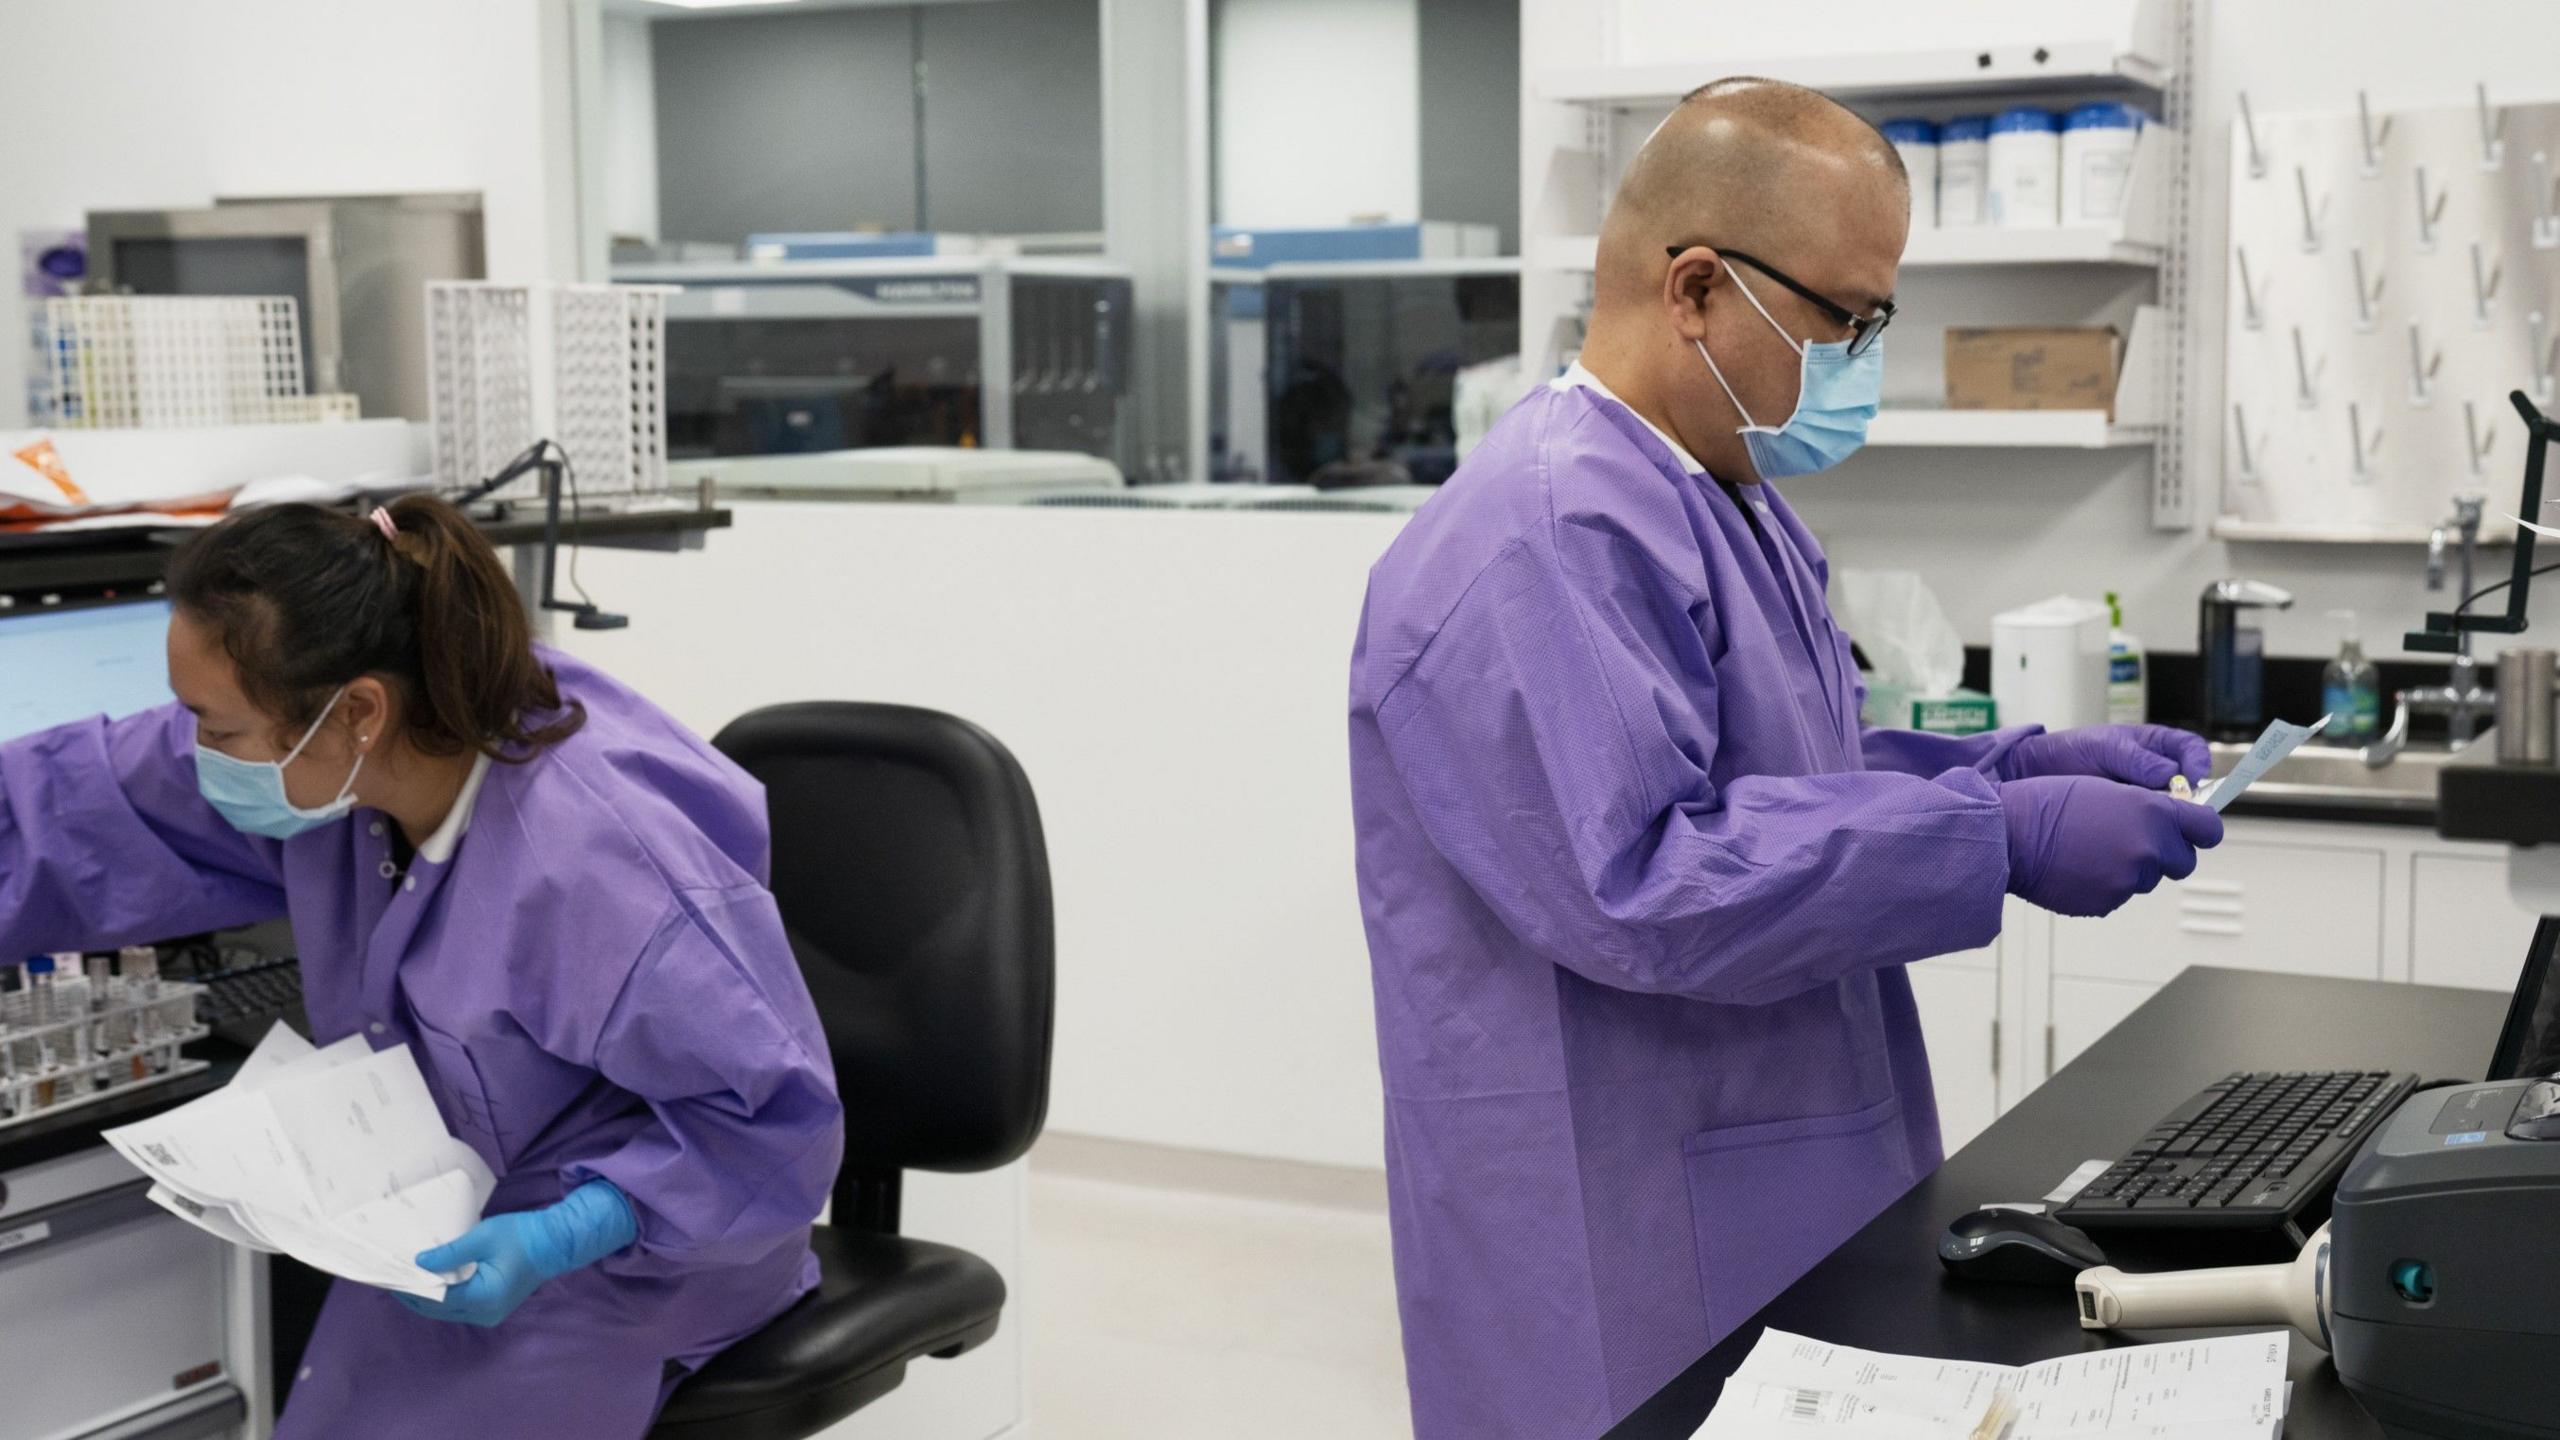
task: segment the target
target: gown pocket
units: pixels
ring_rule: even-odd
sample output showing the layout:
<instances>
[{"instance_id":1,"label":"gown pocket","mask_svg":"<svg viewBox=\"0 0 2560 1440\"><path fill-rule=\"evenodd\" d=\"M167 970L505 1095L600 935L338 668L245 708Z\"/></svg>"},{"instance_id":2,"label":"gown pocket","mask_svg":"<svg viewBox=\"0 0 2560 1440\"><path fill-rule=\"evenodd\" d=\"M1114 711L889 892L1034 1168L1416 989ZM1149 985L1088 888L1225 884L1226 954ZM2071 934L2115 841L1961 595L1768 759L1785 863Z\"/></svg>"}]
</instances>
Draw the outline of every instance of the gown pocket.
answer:
<instances>
[{"instance_id":1,"label":"gown pocket","mask_svg":"<svg viewBox=\"0 0 2560 1440\"><path fill-rule=\"evenodd\" d=\"M483 1140L491 1151L503 1152L503 1139L496 1113L490 1104L487 1089L467 1048L460 1042L421 1025L416 1026L429 1063L431 1091L454 1134L468 1143Z\"/></svg>"},{"instance_id":2,"label":"gown pocket","mask_svg":"<svg viewBox=\"0 0 2560 1440\"><path fill-rule=\"evenodd\" d=\"M1712 1338L1720 1338L1745 1321L1917 1180L1898 1094L1851 1112L1710 1129L1692 1136L1682 1145L1698 1272Z\"/></svg>"}]
</instances>

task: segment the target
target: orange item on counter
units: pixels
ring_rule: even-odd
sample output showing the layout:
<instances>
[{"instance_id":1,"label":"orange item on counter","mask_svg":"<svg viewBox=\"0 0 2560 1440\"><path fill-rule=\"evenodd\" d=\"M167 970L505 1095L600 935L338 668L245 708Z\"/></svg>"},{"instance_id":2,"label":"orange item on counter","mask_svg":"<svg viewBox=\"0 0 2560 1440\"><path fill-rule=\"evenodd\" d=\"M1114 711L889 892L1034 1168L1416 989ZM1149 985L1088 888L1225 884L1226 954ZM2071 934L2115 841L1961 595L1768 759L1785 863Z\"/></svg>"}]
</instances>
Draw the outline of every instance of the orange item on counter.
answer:
<instances>
[{"instance_id":1,"label":"orange item on counter","mask_svg":"<svg viewBox=\"0 0 2560 1440\"><path fill-rule=\"evenodd\" d=\"M66 503L73 506L87 506L90 502L88 496L72 479L49 438L42 438L14 452L16 458L42 474L64 495Z\"/></svg>"}]
</instances>

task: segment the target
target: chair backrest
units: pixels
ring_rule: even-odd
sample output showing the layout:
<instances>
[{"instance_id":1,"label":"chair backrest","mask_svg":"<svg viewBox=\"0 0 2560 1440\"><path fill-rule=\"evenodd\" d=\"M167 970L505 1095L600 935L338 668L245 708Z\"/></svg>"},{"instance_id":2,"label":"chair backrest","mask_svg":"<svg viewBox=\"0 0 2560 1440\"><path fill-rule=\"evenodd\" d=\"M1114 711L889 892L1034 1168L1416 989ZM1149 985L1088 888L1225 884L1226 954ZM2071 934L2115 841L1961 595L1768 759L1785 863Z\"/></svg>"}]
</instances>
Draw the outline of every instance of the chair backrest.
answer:
<instances>
[{"instance_id":1,"label":"chair backrest","mask_svg":"<svg viewBox=\"0 0 2560 1440\"><path fill-rule=\"evenodd\" d=\"M938 711L884 704L813 702L758 709L727 726L713 743L766 786L772 833L772 889L827 1035L846 1115L846 1159L838 1196L858 1177L894 1182L899 1170L977 1171L1004 1165L1028 1150L1045 1121L1053 1019L1054 953L1050 879L1038 809L1025 773L1005 747L978 726Z\"/></svg>"}]
</instances>

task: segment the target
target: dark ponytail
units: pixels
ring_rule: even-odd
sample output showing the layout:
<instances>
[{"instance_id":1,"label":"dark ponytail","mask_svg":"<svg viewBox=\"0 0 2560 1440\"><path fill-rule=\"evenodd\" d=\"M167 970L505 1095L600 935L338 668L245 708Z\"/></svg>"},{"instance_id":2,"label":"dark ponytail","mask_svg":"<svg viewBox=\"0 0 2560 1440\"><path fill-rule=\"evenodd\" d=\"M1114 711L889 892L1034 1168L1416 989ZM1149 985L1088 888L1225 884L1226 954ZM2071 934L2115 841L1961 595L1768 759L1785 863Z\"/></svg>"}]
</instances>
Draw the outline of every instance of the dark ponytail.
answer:
<instances>
[{"instance_id":1,"label":"dark ponytail","mask_svg":"<svg viewBox=\"0 0 2560 1440\"><path fill-rule=\"evenodd\" d=\"M387 506L392 535L371 520L311 505L277 505L242 512L192 537L174 556L167 581L175 606L216 632L250 701L292 729L310 725L336 689L368 673L395 681L402 693L404 739L425 754L478 752L509 763L524 761L573 734L585 721L582 705L562 702L554 676L535 652L522 600L492 547L463 514L440 499L420 493Z\"/></svg>"}]
</instances>

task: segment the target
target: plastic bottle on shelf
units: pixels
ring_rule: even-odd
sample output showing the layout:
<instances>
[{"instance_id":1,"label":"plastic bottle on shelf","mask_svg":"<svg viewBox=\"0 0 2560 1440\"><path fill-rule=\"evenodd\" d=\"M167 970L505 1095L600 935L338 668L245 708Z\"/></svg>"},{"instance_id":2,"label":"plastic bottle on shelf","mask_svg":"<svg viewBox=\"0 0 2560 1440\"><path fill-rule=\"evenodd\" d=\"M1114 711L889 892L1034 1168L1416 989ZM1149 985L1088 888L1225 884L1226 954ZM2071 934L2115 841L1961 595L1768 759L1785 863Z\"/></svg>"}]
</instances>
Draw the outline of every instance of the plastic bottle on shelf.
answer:
<instances>
[{"instance_id":1,"label":"plastic bottle on shelf","mask_svg":"<svg viewBox=\"0 0 2560 1440\"><path fill-rule=\"evenodd\" d=\"M2060 222L2060 182L2060 120L2051 110L2020 105L2003 111L1990 124L1986 210L1990 223L2004 228L2052 227Z\"/></svg>"},{"instance_id":2,"label":"plastic bottle on shelf","mask_svg":"<svg viewBox=\"0 0 2560 1440\"><path fill-rule=\"evenodd\" d=\"M1990 116L1977 114L1954 117L1939 128L1937 160L1937 223L1940 228L1976 227L1985 224Z\"/></svg>"},{"instance_id":3,"label":"plastic bottle on shelf","mask_svg":"<svg viewBox=\"0 0 2560 1440\"><path fill-rule=\"evenodd\" d=\"M1912 229L1929 228L1938 225L1938 181L1939 127L1929 120L1914 118L1889 119L1877 127L1901 158L1908 177Z\"/></svg>"},{"instance_id":4,"label":"plastic bottle on shelf","mask_svg":"<svg viewBox=\"0 0 2560 1440\"><path fill-rule=\"evenodd\" d=\"M2139 638L2124 629L2122 607L2117 592L2107 592L2105 599L2111 616L2107 718L2110 723L2142 724L2148 716L2146 658Z\"/></svg>"},{"instance_id":5,"label":"plastic bottle on shelf","mask_svg":"<svg viewBox=\"0 0 2560 1440\"><path fill-rule=\"evenodd\" d=\"M2069 225L2117 225L2123 221L2139 132L2147 119L2141 111L2119 101L2101 101L2076 106L2063 119L2060 150L2062 223Z\"/></svg>"}]
</instances>

